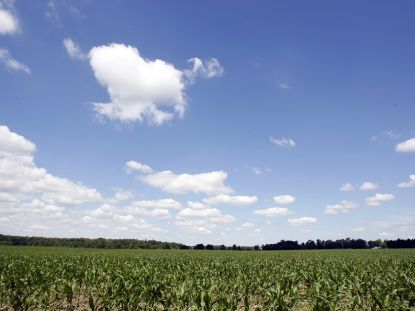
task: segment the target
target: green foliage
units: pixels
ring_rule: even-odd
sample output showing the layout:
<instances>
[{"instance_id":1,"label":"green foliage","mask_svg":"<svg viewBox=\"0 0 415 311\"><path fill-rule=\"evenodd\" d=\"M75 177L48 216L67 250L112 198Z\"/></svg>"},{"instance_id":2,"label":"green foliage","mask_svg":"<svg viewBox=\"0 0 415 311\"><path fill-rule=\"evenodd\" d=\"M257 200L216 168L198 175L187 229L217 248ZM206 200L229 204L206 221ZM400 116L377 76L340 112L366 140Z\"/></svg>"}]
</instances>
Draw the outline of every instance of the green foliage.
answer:
<instances>
[{"instance_id":1,"label":"green foliage","mask_svg":"<svg viewBox=\"0 0 415 311\"><path fill-rule=\"evenodd\" d=\"M348 250L263 252L243 251L238 252L218 251L212 252L189 250L111 250L0 246L0 310L293 310L411 310L415 305L415 250Z\"/></svg>"}]
</instances>

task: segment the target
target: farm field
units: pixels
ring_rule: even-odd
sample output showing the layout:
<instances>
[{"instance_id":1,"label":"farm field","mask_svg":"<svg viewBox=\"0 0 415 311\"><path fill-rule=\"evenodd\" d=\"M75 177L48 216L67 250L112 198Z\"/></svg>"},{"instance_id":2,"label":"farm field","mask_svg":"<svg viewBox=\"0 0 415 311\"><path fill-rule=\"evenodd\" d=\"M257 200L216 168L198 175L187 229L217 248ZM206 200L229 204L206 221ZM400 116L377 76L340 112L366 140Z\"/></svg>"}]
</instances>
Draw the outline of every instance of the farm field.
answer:
<instances>
[{"instance_id":1,"label":"farm field","mask_svg":"<svg viewBox=\"0 0 415 311\"><path fill-rule=\"evenodd\" d=\"M206 251L184 250L107 250L41 247L18 247L0 246L0 310L415 310L415 250L329 250L307 251Z\"/></svg>"}]
</instances>

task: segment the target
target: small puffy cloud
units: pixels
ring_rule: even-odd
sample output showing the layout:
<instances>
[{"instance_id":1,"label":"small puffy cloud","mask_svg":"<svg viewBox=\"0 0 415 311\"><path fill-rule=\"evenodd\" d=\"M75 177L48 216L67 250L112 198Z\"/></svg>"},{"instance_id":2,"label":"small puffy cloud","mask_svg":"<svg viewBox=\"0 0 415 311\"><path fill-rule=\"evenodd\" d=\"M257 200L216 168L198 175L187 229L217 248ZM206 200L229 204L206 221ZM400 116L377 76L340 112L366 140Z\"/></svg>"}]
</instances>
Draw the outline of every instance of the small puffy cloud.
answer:
<instances>
[{"instance_id":1,"label":"small puffy cloud","mask_svg":"<svg viewBox=\"0 0 415 311\"><path fill-rule=\"evenodd\" d=\"M281 83L279 83L278 86L280 89L284 89L285 90L290 88L290 86L285 82Z\"/></svg>"},{"instance_id":2,"label":"small puffy cloud","mask_svg":"<svg viewBox=\"0 0 415 311\"><path fill-rule=\"evenodd\" d=\"M290 213L288 209L289 208L274 207L272 208L265 209L259 210L255 210L254 213L256 214L265 216L270 217L285 216L289 214Z\"/></svg>"},{"instance_id":3,"label":"small puffy cloud","mask_svg":"<svg viewBox=\"0 0 415 311\"><path fill-rule=\"evenodd\" d=\"M291 225L301 225L309 223L313 223L317 222L317 218L313 217L299 217L301 218L296 218L288 219L288 223Z\"/></svg>"},{"instance_id":4,"label":"small puffy cloud","mask_svg":"<svg viewBox=\"0 0 415 311\"><path fill-rule=\"evenodd\" d=\"M193 65L191 69L187 69L183 71L184 74L190 83L194 83L197 77L200 77L208 79L217 77L221 77L224 73L224 69L216 58L212 58L203 62L200 58L194 57L187 61Z\"/></svg>"},{"instance_id":5,"label":"small puffy cloud","mask_svg":"<svg viewBox=\"0 0 415 311\"><path fill-rule=\"evenodd\" d=\"M173 199L169 198L168 199L150 200L133 201L130 206L132 207L156 209L181 209L181 203Z\"/></svg>"},{"instance_id":6,"label":"small puffy cloud","mask_svg":"<svg viewBox=\"0 0 415 311\"><path fill-rule=\"evenodd\" d=\"M394 199L394 195L390 194L383 194L377 193L373 196L365 199L366 204L369 206L378 206L383 202L385 202L390 201Z\"/></svg>"},{"instance_id":7,"label":"small puffy cloud","mask_svg":"<svg viewBox=\"0 0 415 311\"><path fill-rule=\"evenodd\" d=\"M89 212L88 213L90 217L99 218L109 218L113 217L113 212L117 211L116 210L116 207L112 205L106 203L104 204L103 204L97 208L92 210Z\"/></svg>"},{"instance_id":8,"label":"small puffy cloud","mask_svg":"<svg viewBox=\"0 0 415 311\"><path fill-rule=\"evenodd\" d=\"M167 218L171 216L169 210L167 209L157 208L153 210L152 210L150 214L152 216L159 218Z\"/></svg>"},{"instance_id":9,"label":"small puffy cloud","mask_svg":"<svg viewBox=\"0 0 415 311\"><path fill-rule=\"evenodd\" d=\"M378 140L382 138L395 139L399 139L401 135L398 133L391 131L384 131L380 133L371 137L372 142L373 141Z\"/></svg>"},{"instance_id":10,"label":"small puffy cloud","mask_svg":"<svg viewBox=\"0 0 415 311\"><path fill-rule=\"evenodd\" d=\"M296 198L290 195L280 195L278 196L274 196L273 198L276 204L277 203L279 205L289 205L295 202Z\"/></svg>"},{"instance_id":11,"label":"small puffy cloud","mask_svg":"<svg viewBox=\"0 0 415 311\"><path fill-rule=\"evenodd\" d=\"M208 207L202 203L189 201L188 204L190 207L181 210L177 213L176 218L177 219L176 224L188 230L196 232L202 232L206 233L207 230L210 233L213 228L215 228L217 223L228 223L233 222L236 220L235 216L222 214L220 210L216 208L212 208Z\"/></svg>"},{"instance_id":12,"label":"small puffy cloud","mask_svg":"<svg viewBox=\"0 0 415 311\"><path fill-rule=\"evenodd\" d=\"M125 122L143 121L145 119L153 124L160 125L172 119L176 115L183 117L186 107L186 103L184 91L183 73L172 65L160 59L150 60L142 57L136 48L128 45L112 43L113 44L94 47L89 51L90 64L99 83L107 88L111 101L107 103L94 103L94 109L98 116L106 117L110 119Z\"/></svg>"},{"instance_id":13,"label":"small puffy cloud","mask_svg":"<svg viewBox=\"0 0 415 311\"><path fill-rule=\"evenodd\" d=\"M222 216L213 217L210 219L212 222L219 223L230 223L235 221L237 219L234 216L230 215L220 215Z\"/></svg>"},{"instance_id":14,"label":"small puffy cloud","mask_svg":"<svg viewBox=\"0 0 415 311\"><path fill-rule=\"evenodd\" d=\"M188 201L187 204L189 208L198 209L205 209L210 207L206 204L199 202Z\"/></svg>"},{"instance_id":15,"label":"small puffy cloud","mask_svg":"<svg viewBox=\"0 0 415 311\"><path fill-rule=\"evenodd\" d=\"M70 38L67 38L63 40L63 45L65 49L68 54L72 59L85 60L88 58L88 55L82 52L78 44L75 42Z\"/></svg>"},{"instance_id":16,"label":"small puffy cloud","mask_svg":"<svg viewBox=\"0 0 415 311\"><path fill-rule=\"evenodd\" d=\"M230 193L232 189L224 185L224 183L228 176L226 172L222 171L214 171L205 173L193 174L176 174L168 170L145 175L140 177L142 181L154 187L170 193L176 194L197 193L202 193L210 195L225 193Z\"/></svg>"},{"instance_id":17,"label":"small puffy cloud","mask_svg":"<svg viewBox=\"0 0 415 311\"><path fill-rule=\"evenodd\" d=\"M397 144L395 148L396 152L415 152L415 138L413 138Z\"/></svg>"},{"instance_id":18,"label":"small puffy cloud","mask_svg":"<svg viewBox=\"0 0 415 311\"><path fill-rule=\"evenodd\" d=\"M284 137L279 138L275 138L272 136L270 136L269 139L271 143L280 147L287 147L285 148L295 147L296 145L295 141L293 139Z\"/></svg>"},{"instance_id":19,"label":"small puffy cloud","mask_svg":"<svg viewBox=\"0 0 415 311\"><path fill-rule=\"evenodd\" d=\"M14 16L11 12L0 7L0 34L3 35L9 34L13 34L18 32L20 28L19 26L19 22L16 16Z\"/></svg>"},{"instance_id":20,"label":"small puffy cloud","mask_svg":"<svg viewBox=\"0 0 415 311\"><path fill-rule=\"evenodd\" d=\"M360 187L361 190L365 191L369 191L378 189L379 187L378 185L371 182L364 182Z\"/></svg>"},{"instance_id":21,"label":"small puffy cloud","mask_svg":"<svg viewBox=\"0 0 415 311\"><path fill-rule=\"evenodd\" d=\"M245 168L251 172L256 175L260 175L265 173L269 173L272 172L272 169L268 167L263 168L255 166L245 166Z\"/></svg>"},{"instance_id":22,"label":"small puffy cloud","mask_svg":"<svg viewBox=\"0 0 415 311\"><path fill-rule=\"evenodd\" d=\"M415 174L413 174L409 176L409 181L399 183L398 186L400 188L406 188L415 187Z\"/></svg>"},{"instance_id":23,"label":"small puffy cloud","mask_svg":"<svg viewBox=\"0 0 415 311\"><path fill-rule=\"evenodd\" d=\"M7 68L17 71L21 71L27 74L31 74L31 69L30 71L29 67L15 59L10 53L7 49L1 48L0 49L0 61L4 63L5 64Z\"/></svg>"},{"instance_id":24,"label":"small puffy cloud","mask_svg":"<svg viewBox=\"0 0 415 311\"><path fill-rule=\"evenodd\" d=\"M136 161L128 161L126 164L126 169L128 173L131 173L135 171L140 173L147 174L152 173L153 171L150 166L141 163Z\"/></svg>"},{"instance_id":25,"label":"small puffy cloud","mask_svg":"<svg viewBox=\"0 0 415 311\"><path fill-rule=\"evenodd\" d=\"M255 225L253 223L247 222L243 224L242 223L241 227L246 229L250 229L255 227Z\"/></svg>"},{"instance_id":26,"label":"small puffy cloud","mask_svg":"<svg viewBox=\"0 0 415 311\"><path fill-rule=\"evenodd\" d=\"M340 203L328 205L326 207L325 213L328 214L348 213L349 212L354 209L358 207L358 206L355 202L342 200Z\"/></svg>"},{"instance_id":27,"label":"small puffy cloud","mask_svg":"<svg viewBox=\"0 0 415 311\"><path fill-rule=\"evenodd\" d=\"M180 209L182 204L172 199L162 199L160 200L153 200L133 201L126 209L129 213L143 215L152 216L160 218L166 218L171 216L169 210L170 209Z\"/></svg>"},{"instance_id":28,"label":"small puffy cloud","mask_svg":"<svg viewBox=\"0 0 415 311\"><path fill-rule=\"evenodd\" d=\"M234 196L223 194L219 194L219 195L212 197L203 199L204 202L208 204L214 205L225 204L232 205L236 205L240 206L253 204L257 202L257 197L255 196Z\"/></svg>"},{"instance_id":29,"label":"small puffy cloud","mask_svg":"<svg viewBox=\"0 0 415 311\"><path fill-rule=\"evenodd\" d=\"M177 216L181 218L192 217L217 217L221 215L221 213L219 209L215 208L199 209L185 208L180 211L177 215Z\"/></svg>"},{"instance_id":30,"label":"small puffy cloud","mask_svg":"<svg viewBox=\"0 0 415 311\"><path fill-rule=\"evenodd\" d=\"M354 190L354 186L350 183L346 183L344 184L340 187L340 191L346 191L344 192L352 191Z\"/></svg>"},{"instance_id":31,"label":"small puffy cloud","mask_svg":"<svg viewBox=\"0 0 415 311\"><path fill-rule=\"evenodd\" d=\"M134 220L135 219L133 215L114 215L114 219L122 222L130 222Z\"/></svg>"},{"instance_id":32,"label":"small puffy cloud","mask_svg":"<svg viewBox=\"0 0 415 311\"><path fill-rule=\"evenodd\" d=\"M121 189L118 189L113 198L112 198L108 200L111 204L112 203L116 204L130 199L134 196L133 195L130 191L125 191Z\"/></svg>"}]
</instances>

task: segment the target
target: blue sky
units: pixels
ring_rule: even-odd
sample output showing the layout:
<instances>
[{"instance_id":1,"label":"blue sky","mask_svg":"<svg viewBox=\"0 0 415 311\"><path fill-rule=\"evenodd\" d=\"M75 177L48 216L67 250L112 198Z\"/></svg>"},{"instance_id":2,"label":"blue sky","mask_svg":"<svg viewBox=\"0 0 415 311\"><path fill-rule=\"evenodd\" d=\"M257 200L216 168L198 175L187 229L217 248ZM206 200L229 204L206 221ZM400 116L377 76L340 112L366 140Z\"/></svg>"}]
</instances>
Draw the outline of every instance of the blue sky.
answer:
<instances>
[{"instance_id":1,"label":"blue sky","mask_svg":"<svg viewBox=\"0 0 415 311\"><path fill-rule=\"evenodd\" d=\"M22 235L150 238L188 243L262 244L281 240L333 239L347 237L374 239L414 237L415 227L415 91L415 42L415 4L411 2L361 1L336 2L328 1L271 1L258 4L246 1L175 2L165 1L125 1L122 5L114 1L42 1L30 2L1 0L0 6L0 233Z\"/></svg>"}]
</instances>

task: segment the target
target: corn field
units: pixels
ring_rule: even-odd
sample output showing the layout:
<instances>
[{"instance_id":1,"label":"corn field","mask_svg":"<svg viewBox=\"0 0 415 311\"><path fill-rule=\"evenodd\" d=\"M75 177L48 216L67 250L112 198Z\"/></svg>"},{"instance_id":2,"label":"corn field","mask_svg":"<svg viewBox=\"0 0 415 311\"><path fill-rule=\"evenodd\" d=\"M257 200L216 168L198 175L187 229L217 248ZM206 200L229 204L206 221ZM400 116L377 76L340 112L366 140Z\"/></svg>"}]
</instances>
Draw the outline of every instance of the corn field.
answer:
<instances>
[{"instance_id":1,"label":"corn field","mask_svg":"<svg viewBox=\"0 0 415 311\"><path fill-rule=\"evenodd\" d=\"M0 247L0 310L415 310L415 250L277 251L273 252L257 251L236 252L226 251L140 250L101 250L34 247Z\"/></svg>"}]
</instances>

